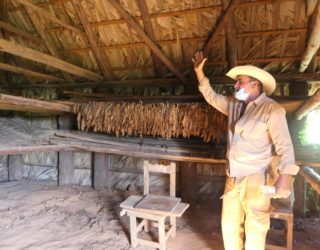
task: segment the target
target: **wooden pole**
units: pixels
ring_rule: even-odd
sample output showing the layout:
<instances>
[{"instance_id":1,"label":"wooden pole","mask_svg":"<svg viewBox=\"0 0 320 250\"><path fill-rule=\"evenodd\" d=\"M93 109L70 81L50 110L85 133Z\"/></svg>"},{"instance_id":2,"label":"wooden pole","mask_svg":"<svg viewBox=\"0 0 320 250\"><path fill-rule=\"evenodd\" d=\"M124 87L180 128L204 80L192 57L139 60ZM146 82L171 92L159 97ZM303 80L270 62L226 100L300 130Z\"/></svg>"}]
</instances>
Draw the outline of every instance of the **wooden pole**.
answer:
<instances>
[{"instance_id":1,"label":"wooden pole","mask_svg":"<svg viewBox=\"0 0 320 250\"><path fill-rule=\"evenodd\" d=\"M314 10L315 21L313 26L306 50L304 54L300 65L299 72L304 72L305 70L308 66L313 57L318 50L320 46L320 5L319 0Z\"/></svg>"},{"instance_id":2,"label":"wooden pole","mask_svg":"<svg viewBox=\"0 0 320 250\"><path fill-rule=\"evenodd\" d=\"M318 106L320 105L320 88L319 88L312 97L311 97L296 111L295 115L297 120L300 120L312 110Z\"/></svg>"},{"instance_id":3,"label":"wooden pole","mask_svg":"<svg viewBox=\"0 0 320 250\"><path fill-rule=\"evenodd\" d=\"M320 175L317 173L311 168L307 166L302 166L300 172L301 174L304 178L311 186L314 190L316 190L319 195L320 193Z\"/></svg>"}]
</instances>

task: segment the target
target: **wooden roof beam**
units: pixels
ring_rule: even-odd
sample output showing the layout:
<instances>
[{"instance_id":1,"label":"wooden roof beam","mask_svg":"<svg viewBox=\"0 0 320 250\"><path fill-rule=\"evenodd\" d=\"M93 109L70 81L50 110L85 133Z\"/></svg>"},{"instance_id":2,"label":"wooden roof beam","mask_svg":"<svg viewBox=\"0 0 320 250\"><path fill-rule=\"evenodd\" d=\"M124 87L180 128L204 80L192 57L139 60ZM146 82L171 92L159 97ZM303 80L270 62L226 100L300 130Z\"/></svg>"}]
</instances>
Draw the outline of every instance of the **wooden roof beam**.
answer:
<instances>
[{"instance_id":1,"label":"wooden roof beam","mask_svg":"<svg viewBox=\"0 0 320 250\"><path fill-rule=\"evenodd\" d=\"M314 14L313 15L315 19L313 25L309 40L300 65L299 72L304 72L305 70L308 66L313 57L316 53L318 50L320 46L320 3L319 0L314 10Z\"/></svg>"},{"instance_id":2,"label":"wooden roof beam","mask_svg":"<svg viewBox=\"0 0 320 250\"><path fill-rule=\"evenodd\" d=\"M12 41L8 41L4 39L0 39L0 51L6 52L12 54L31 60L62 70L68 72L77 76L79 76L95 81L99 81L104 80L102 76L93 72L79 67L69 63L57 58L35 50L19 45Z\"/></svg>"},{"instance_id":3,"label":"wooden roof beam","mask_svg":"<svg viewBox=\"0 0 320 250\"><path fill-rule=\"evenodd\" d=\"M170 71L174 73L179 80L183 83L187 82L185 78L178 69L165 55L158 47L148 36L143 30L130 15L125 11L121 5L117 0L109 0L109 1L112 5L118 12L137 33L145 40L146 44L151 50L163 63Z\"/></svg>"},{"instance_id":4,"label":"wooden roof beam","mask_svg":"<svg viewBox=\"0 0 320 250\"><path fill-rule=\"evenodd\" d=\"M127 86L134 86L138 87L145 86L158 86L175 85L180 84L177 78L158 78L154 79L144 79L122 80L118 80L98 82L80 82L72 84L73 83L63 83L57 84L53 83L43 84L30 85L22 84L9 87L12 89L35 88L70 88L89 87L93 88L96 87L100 87ZM316 73L291 73L287 74L277 74L273 75L278 83L286 83L290 84L290 82L302 80L307 81L320 81L320 74ZM235 81L226 76L213 76L209 77L210 81L216 85L233 85ZM189 79L186 85L195 85L195 79Z\"/></svg>"},{"instance_id":5,"label":"wooden roof beam","mask_svg":"<svg viewBox=\"0 0 320 250\"><path fill-rule=\"evenodd\" d=\"M237 66L237 42L235 29L234 25L234 21L232 17L230 17L227 23L226 28L226 34L227 38L226 41L227 49L228 67L231 68ZM227 6L228 1L226 0L223 1L225 7L227 8L228 4Z\"/></svg>"},{"instance_id":6,"label":"wooden roof beam","mask_svg":"<svg viewBox=\"0 0 320 250\"><path fill-rule=\"evenodd\" d=\"M15 0L26 7L31 9L36 12L40 15L49 20L60 25L65 28L80 34L83 35L83 32L79 29L71 25L66 23L58 18L54 16L50 13L44 10L36 5L32 3L28 0Z\"/></svg>"},{"instance_id":7,"label":"wooden roof beam","mask_svg":"<svg viewBox=\"0 0 320 250\"><path fill-rule=\"evenodd\" d=\"M227 20L237 6L238 0L231 0L228 7L227 8L222 15L222 16L216 28L211 35L208 41L202 50L205 56L207 56L213 44L213 43L220 34L222 29L225 27L225 22L226 24Z\"/></svg>"},{"instance_id":8,"label":"wooden roof beam","mask_svg":"<svg viewBox=\"0 0 320 250\"><path fill-rule=\"evenodd\" d=\"M91 28L90 24L87 19L81 5L81 2L78 0L72 0L72 3L76 13L84 29L91 47L96 59L100 69L106 80L110 75L110 74L107 70L107 68L105 64L107 59L106 58L104 51L102 51L97 42Z\"/></svg>"},{"instance_id":9,"label":"wooden roof beam","mask_svg":"<svg viewBox=\"0 0 320 250\"><path fill-rule=\"evenodd\" d=\"M2 109L7 109L11 108L12 110L25 111L39 112L44 113L49 112L62 113L66 112L67 113L73 113L73 106L71 105L59 103L54 102L44 101L16 96L9 95L3 94L0 93L0 110L2 105Z\"/></svg>"},{"instance_id":10,"label":"wooden roof beam","mask_svg":"<svg viewBox=\"0 0 320 250\"><path fill-rule=\"evenodd\" d=\"M42 23L39 19L35 12L30 9L29 7L25 7L27 13L32 22L34 27L41 38L48 52L52 55L56 57L62 59L59 57L61 57L59 53L51 43L50 43L45 31L44 25ZM66 81L70 82L74 82L70 74L69 74L61 69L61 72L64 77Z\"/></svg>"},{"instance_id":11,"label":"wooden roof beam","mask_svg":"<svg viewBox=\"0 0 320 250\"><path fill-rule=\"evenodd\" d=\"M29 76L40 79L45 80L53 81L58 82L64 82L65 80L51 75L42 73L36 72L26 69L11 65L10 64L0 63L0 70L8 71L11 72L24 75Z\"/></svg>"},{"instance_id":12,"label":"wooden roof beam","mask_svg":"<svg viewBox=\"0 0 320 250\"><path fill-rule=\"evenodd\" d=\"M19 36L34 42L38 43L42 43L42 40L37 36L24 31L17 28L5 22L1 21L0 22L0 28L1 28L11 33Z\"/></svg>"},{"instance_id":13,"label":"wooden roof beam","mask_svg":"<svg viewBox=\"0 0 320 250\"><path fill-rule=\"evenodd\" d=\"M144 25L146 33L150 38L152 41L156 43L156 39L154 31L152 25L150 17L145 0L137 0L137 4L138 4L141 15ZM153 60L156 73L159 76L163 76L165 73L163 66L160 61L154 53L152 53Z\"/></svg>"}]
</instances>

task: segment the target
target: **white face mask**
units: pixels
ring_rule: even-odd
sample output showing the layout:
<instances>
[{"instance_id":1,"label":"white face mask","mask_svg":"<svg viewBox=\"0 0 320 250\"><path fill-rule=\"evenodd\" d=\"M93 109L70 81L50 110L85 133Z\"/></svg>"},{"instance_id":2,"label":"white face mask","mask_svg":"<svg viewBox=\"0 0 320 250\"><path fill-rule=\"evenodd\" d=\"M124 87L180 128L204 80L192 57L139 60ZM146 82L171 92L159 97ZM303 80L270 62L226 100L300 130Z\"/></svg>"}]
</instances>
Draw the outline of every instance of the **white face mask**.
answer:
<instances>
[{"instance_id":1,"label":"white face mask","mask_svg":"<svg viewBox=\"0 0 320 250\"><path fill-rule=\"evenodd\" d=\"M249 95L250 94L246 92L244 88L240 88L237 92L236 90L235 97L235 98L241 101L245 101L248 97Z\"/></svg>"}]
</instances>

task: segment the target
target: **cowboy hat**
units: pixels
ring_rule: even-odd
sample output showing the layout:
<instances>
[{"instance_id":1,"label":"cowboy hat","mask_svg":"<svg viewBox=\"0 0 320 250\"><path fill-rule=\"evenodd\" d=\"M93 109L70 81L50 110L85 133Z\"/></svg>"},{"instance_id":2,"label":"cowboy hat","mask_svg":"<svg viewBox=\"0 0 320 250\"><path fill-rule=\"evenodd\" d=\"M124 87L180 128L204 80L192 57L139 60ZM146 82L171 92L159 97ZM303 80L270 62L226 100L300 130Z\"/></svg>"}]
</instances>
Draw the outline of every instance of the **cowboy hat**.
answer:
<instances>
[{"instance_id":1,"label":"cowboy hat","mask_svg":"<svg viewBox=\"0 0 320 250\"><path fill-rule=\"evenodd\" d=\"M263 84L263 88L265 92L268 96L272 94L275 90L276 86L276 82L274 77L269 73L266 71L252 65L244 65L242 66L237 66L228 71L226 75L235 80L237 80L237 76L240 75L245 75L250 76L258 80Z\"/></svg>"}]
</instances>

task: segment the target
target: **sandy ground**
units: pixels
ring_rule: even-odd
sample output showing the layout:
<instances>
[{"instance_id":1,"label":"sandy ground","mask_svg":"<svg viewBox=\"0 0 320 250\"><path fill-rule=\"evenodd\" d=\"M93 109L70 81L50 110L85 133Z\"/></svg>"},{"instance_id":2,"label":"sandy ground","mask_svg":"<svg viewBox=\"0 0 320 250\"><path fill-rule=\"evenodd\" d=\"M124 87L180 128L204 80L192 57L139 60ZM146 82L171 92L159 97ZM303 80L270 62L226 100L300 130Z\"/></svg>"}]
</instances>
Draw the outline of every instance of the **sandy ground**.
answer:
<instances>
[{"instance_id":1,"label":"sandy ground","mask_svg":"<svg viewBox=\"0 0 320 250\"><path fill-rule=\"evenodd\" d=\"M129 242L129 220L127 216L119 217L119 204L130 194L110 191L97 192L90 188L76 187L58 187L55 183L32 181L11 182L0 183L0 249L108 249L112 250L127 249L132 249ZM183 250L215 249L223 250L220 222L220 200L209 204L198 204L186 212L182 218L178 220L176 239L169 239L167 245L168 249ZM294 237L294 249L320 249L320 218L295 218ZM146 247L138 247L134 249L151 249Z\"/></svg>"}]
</instances>

